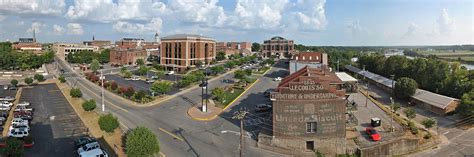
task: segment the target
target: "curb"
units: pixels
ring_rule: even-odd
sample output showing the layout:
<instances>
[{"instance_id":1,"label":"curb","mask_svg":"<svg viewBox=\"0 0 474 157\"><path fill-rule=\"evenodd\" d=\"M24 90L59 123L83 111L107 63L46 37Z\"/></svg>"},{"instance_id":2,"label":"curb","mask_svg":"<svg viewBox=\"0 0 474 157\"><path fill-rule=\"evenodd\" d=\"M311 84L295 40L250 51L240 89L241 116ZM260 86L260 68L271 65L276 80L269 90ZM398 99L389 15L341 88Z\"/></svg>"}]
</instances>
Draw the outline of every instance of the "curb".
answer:
<instances>
[{"instance_id":1,"label":"curb","mask_svg":"<svg viewBox=\"0 0 474 157\"><path fill-rule=\"evenodd\" d=\"M201 121L207 121L214 120L218 115L222 114L222 112L226 111L229 107L234 105L233 103L236 101L252 87L254 87L252 86L260 80L261 79L258 79L249 86L238 96L225 107L215 115L212 116L208 118L200 118L192 117L189 113L189 108L187 112L187 113L190 118L191 116L191 119Z\"/></svg>"}]
</instances>

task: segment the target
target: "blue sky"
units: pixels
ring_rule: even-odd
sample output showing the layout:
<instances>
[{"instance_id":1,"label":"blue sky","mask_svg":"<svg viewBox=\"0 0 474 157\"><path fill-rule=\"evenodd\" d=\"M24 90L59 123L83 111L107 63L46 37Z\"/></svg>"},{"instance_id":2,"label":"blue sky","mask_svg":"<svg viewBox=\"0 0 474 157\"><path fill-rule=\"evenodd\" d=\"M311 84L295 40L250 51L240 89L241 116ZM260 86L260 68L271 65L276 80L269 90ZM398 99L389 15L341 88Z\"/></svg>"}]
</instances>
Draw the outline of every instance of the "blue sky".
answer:
<instances>
[{"instance_id":1,"label":"blue sky","mask_svg":"<svg viewBox=\"0 0 474 157\"><path fill-rule=\"evenodd\" d=\"M78 42L91 39L93 34L99 39L116 41L123 37L136 37L151 40L156 31L162 36L178 33L187 33L200 34L214 38L218 41L244 41L259 42L277 35L293 40L297 43L308 45L361 46L408 45L431 45L474 44L474 2L469 0L317 0L141 0L17 0L0 0L0 40L16 41L20 37L30 37L34 28L39 42Z\"/></svg>"}]
</instances>

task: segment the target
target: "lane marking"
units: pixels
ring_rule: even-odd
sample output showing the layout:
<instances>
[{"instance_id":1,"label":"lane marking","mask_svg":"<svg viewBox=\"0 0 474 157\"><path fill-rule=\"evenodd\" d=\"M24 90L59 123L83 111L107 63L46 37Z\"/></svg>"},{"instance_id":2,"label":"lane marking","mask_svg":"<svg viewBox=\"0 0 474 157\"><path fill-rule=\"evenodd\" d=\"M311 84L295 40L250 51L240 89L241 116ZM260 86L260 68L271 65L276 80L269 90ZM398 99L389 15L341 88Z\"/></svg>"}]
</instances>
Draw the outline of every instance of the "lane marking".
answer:
<instances>
[{"instance_id":1,"label":"lane marking","mask_svg":"<svg viewBox=\"0 0 474 157\"><path fill-rule=\"evenodd\" d=\"M185 141L183 139L172 133L167 131L167 130L164 129L160 127L159 130L160 130L168 134L176 139L180 140L181 141Z\"/></svg>"},{"instance_id":2,"label":"lane marking","mask_svg":"<svg viewBox=\"0 0 474 157\"><path fill-rule=\"evenodd\" d=\"M108 103L114 107L115 107L123 111L128 113L129 111L123 108L116 105L115 105L106 99L103 100ZM89 91L96 96L100 98L102 96L100 96L94 92L89 89L81 83L77 83L80 85L84 87L85 89Z\"/></svg>"}]
</instances>

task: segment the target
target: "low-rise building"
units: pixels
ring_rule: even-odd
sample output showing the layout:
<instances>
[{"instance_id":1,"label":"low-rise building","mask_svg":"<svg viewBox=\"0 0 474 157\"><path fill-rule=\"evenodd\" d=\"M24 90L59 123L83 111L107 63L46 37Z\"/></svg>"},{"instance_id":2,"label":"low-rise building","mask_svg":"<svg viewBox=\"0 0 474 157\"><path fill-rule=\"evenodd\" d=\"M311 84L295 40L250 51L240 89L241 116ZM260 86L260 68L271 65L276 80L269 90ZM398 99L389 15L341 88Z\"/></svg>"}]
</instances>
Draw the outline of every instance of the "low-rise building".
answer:
<instances>
[{"instance_id":1,"label":"low-rise building","mask_svg":"<svg viewBox=\"0 0 474 157\"><path fill-rule=\"evenodd\" d=\"M99 53L99 47L97 46L88 46L81 44L77 44L59 43L54 43L52 47L53 51L55 51L57 56L62 59L66 60L66 59L69 54L73 54L77 52L84 51L96 52Z\"/></svg>"},{"instance_id":2,"label":"low-rise building","mask_svg":"<svg viewBox=\"0 0 474 157\"><path fill-rule=\"evenodd\" d=\"M29 51L36 53L42 53L42 45L39 43L37 43L35 38L19 38L18 42L16 42L12 44L12 48L16 50Z\"/></svg>"},{"instance_id":3,"label":"low-rise building","mask_svg":"<svg viewBox=\"0 0 474 157\"><path fill-rule=\"evenodd\" d=\"M450 112L453 112L459 106L460 102L460 100L446 96L420 89L417 89L415 93L411 98L411 101L410 101L412 105L416 105L429 111L440 115L444 115Z\"/></svg>"},{"instance_id":4,"label":"low-rise building","mask_svg":"<svg viewBox=\"0 0 474 157\"><path fill-rule=\"evenodd\" d=\"M147 52L145 49L139 48L124 48L116 47L110 50L110 63L113 65L136 65L136 61L139 59L141 59L144 61L148 60L147 59Z\"/></svg>"},{"instance_id":5,"label":"low-rise building","mask_svg":"<svg viewBox=\"0 0 474 157\"><path fill-rule=\"evenodd\" d=\"M314 52L303 52L305 53L300 53L293 55L292 56L289 63L289 70L290 74L291 74L307 66L311 67L312 68L320 68L323 66L327 66L328 64L328 57L326 53Z\"/></svg>"},{"instance_id":6,"label":"low-rise building","mask_svg":"<svg viewBox=\"0 0 474 157\"><path fill-rule=\"evenodd\" d=\"M314 155L314 151L318 150L327 154L335 154L336 151L341 154L345 152L346 134L346 105L345 92L342 87L343 83L339 78L326 67L316 68L311 68L307 66L282 79L275 91L271 93L271 98L273 105L272 132L268 134L263 134L259 135L259 146L273 150L291 154L305 154Z\"/></svg>"},{"instance_id":7,"label":"low-rise building","mask_svg":"<svg viewBox=\"0 0 474 157\"><path fill-rule=\"evenodd\" d=\"M251 43L249 42L217 42L216 45L216 51L219 52L223 52L228 56L235 54L242 54L247 55L251 53Z\"/></svg>"},{"instance_id":8,"label":"low-rise building","mask_svg":"<svg viewBox=\"0 0 474 157\"><path fill-rule=\"evenodd\" d=\"M265 57L275 56L279 58L288 57L290 57L295 51L294 45L294 41L292 40L288 40L284 38L279 36L275 36L269 40L265 40L263 44L262 45L262 56Z\"/></svg>"},{"instance_id":9,"label":"low-rise building","mask_svg":"<svg viewBox=\"0 0 474 157\"><path fill-rule=\"evenodd\" d=\"M186 34L176 34L161 38L160 53L160 64L164 66L169 70L175 70L179 72L183 71L190 67L194 67L200 62L204 65L208 65L215 59L216 55L216 43L214 39L200 35Z\"/></svg>"},{"instance_id":10,"label":"low-rise building","mask_svg":"<svg viewBox=\"0 0 474 157\"><path fill-rule=\"evenodd\" d=\"M88 46L96 46L100 48L100 49L104 49L111 48L112 46L112 45L111 41L107 40L93 40L91 41L83 41L83 45Z\"/></svg>"}]
</instances>

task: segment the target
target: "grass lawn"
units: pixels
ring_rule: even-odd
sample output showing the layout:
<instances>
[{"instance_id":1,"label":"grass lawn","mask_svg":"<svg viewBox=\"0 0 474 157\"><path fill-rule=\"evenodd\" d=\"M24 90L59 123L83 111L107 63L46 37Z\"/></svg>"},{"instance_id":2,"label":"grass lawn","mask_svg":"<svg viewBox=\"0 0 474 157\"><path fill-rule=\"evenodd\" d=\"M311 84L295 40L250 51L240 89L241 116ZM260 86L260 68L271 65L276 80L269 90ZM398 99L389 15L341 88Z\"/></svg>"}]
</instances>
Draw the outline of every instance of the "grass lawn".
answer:
<instances>
[{"instance_id":1,"label":"grass lawn","mask_svg":"<svg viewBox=\"0 0 474 157\"><path fill-rule=\"evenodd\" d=\"M461 57L460 57L462 61L474 61L474 56L465 57L463 56ZM458 60L459 57L457 56L451 56L449 57L440 57L440 58L452 60Z\"/></svg>"},{"instance_id":2,"label":"grass lawn","mask_svg":"<svg viewBox=\"0 0 474 157\"><path fill-rule=\"evenodd\" d=\"M234 92L233 93L227 92L224 98L224 103L222 103L216 102L216 106L222 108L223 108L227 106L242 93L246 90L245 89L247 88L258 79L254 78L247 78L251 81L250 82L246 88L243 89L238 88L234 88Z\"/></svg>"},{"instance_id":3,"label":"grass lawn","mask_svg":"<svg viewBox=\"0 0 474 157\"><path fill-rule=\"evenodd\" d=\"M426 54L426 55L430 54L440 56L449 56L466 55L474 55L474 51L462 50L456 50L455 52L444 50L437 50L433 51L417 51L417 53L422 54Z\"/></svg>"},{"instance_id":4,"label":"grass lawn","mask_svg":"<svg viewBox=\"0 0 474 157\"><path fill-rule=\"evenodd\" d=\"M257 69L259 70L253 73L257 74L262 74L269 70L271 68L269 67L264 67L260 69Z\"/></svg>"}]
</instances>

